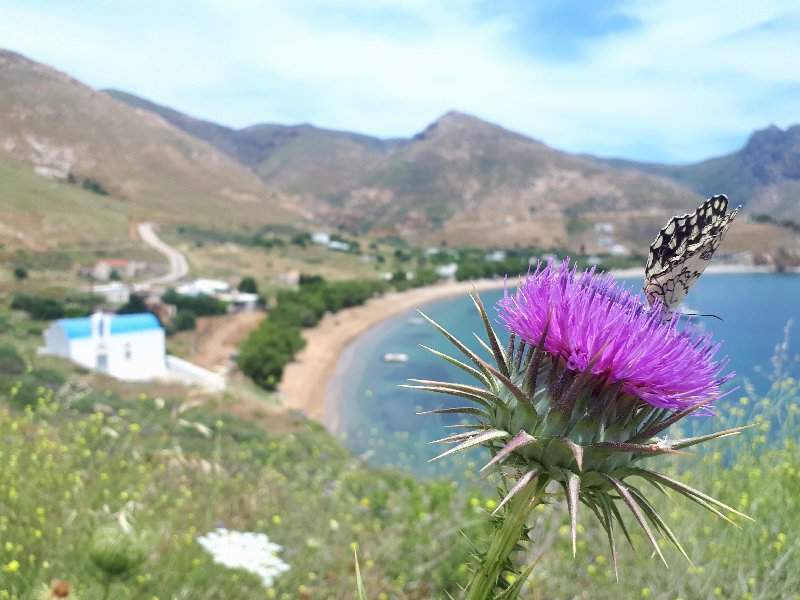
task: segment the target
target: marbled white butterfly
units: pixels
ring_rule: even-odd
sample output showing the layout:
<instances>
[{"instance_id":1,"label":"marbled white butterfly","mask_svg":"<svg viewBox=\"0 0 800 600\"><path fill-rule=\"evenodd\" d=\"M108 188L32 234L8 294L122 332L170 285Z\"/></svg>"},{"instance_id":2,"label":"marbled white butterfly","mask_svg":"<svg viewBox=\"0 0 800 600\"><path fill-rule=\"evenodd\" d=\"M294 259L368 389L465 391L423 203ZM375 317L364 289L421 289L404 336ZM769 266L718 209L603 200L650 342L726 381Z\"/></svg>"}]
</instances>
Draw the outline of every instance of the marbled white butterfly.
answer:
<instances>
[{"instance_id":1,"label":"marbled white butterfly","mask_svg":"<svg viewBox=\"0 0 800 600\"><path fill-rule=\"evenodd\" d=\"M667 321L706 268L713 254L722 241L740 207L727 215L728 200L725 195L717 195L706 200L694 213L674 217L659 232L651 245L645 271L643 290L650 305L659 299L663 307L663 318Z\"/></svg>"}]
</instances>

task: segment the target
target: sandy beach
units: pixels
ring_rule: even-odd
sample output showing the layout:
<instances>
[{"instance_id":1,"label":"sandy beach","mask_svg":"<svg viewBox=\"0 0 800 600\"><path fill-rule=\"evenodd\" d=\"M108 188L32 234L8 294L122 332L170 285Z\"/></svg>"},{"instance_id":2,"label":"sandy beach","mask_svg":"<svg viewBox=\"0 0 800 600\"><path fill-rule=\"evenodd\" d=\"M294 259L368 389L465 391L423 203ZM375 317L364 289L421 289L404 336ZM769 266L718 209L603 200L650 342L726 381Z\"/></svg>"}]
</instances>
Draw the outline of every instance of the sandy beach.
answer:
<instances>
[{"instance_id":1,"label":"sandy beach","mask_svg":"<svg viewBox=\"0 0 800 600\"><path fill-rule=\"evenodd\" d=\"M402 293L392 292L370 300L366 304L325 316L317 326L302 331L307 345L285 369L282 381L278 389L282 401L285 406L302 412L331 428L335 428L330 415L326 418L325 410L326 398L329 392L329 384L336 372L340 360L350 344L372 327L387 319L437 300L462 294L466 296L474 287L479 291L502 288L504 282L499 279L471 282L452 282L412 289Z\"/></svg>"},{"instance_id":2,"label":"sandy beach","mask_svg":"<svg viewBox=\"0 0 800 600\"><path fill-rule=\"evenodd\" d=\"M326 411L326 399L331 404L336 391L330 389L330 384L337 372L337 367L351 344L366 331L385 320L433 301L462 294L467 295L474 286L478 291L502 288L504 282L500 279L443 283L398 293L393 292L369 301L364 305L327 315L316 327L304 330L303 335L307 343L306 348L297 355L295 361L286 366L282 382L278 388L283 404L287 407L303 412L332 430L336 430L335 404ZM769 272L767 268L736 265L713 265L706 270L706 274ZM611 272L617 278L643 277L643 269L628 269Z\"/></svg>"}]
</instances>

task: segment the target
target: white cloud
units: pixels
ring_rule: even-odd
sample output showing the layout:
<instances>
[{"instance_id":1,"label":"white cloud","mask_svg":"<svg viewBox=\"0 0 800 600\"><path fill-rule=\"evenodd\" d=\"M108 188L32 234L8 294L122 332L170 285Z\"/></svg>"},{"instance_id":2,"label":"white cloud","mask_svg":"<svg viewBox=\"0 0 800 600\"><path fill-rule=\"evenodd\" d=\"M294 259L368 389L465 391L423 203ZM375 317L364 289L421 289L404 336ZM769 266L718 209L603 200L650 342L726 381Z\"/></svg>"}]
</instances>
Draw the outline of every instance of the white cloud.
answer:
<instances>
[{"instance_id":1,"label":"white cloud","mask_svg":"<svg viewBox=\"0 0 800 600\"><path fill-rule=\"evenodd\" d=\"M0 44L44 61L96 87L115 86L193 114L238 126L261 122L304 122L384 136L409 136L450 108L467 111L567 150L635 158L690 161L734 150L752 130L773 123L784 126L800 120L794 94L800 87L800 18L790 2L763 0L758 3L696 2L677 0L630 2L623 10L642 25L587 39L581 57L558 60L557 48L545 58L520 47L517 15L513 11L486 15L485 4L413 0L310 0L290 3L235 0L175 3L143 2L113 7L95 0L65 4L13 0L0 7L0 23L14 23L0 31ZM525 35L536 36L535 25L529 24Z\"/></svg>"}]
</instances>

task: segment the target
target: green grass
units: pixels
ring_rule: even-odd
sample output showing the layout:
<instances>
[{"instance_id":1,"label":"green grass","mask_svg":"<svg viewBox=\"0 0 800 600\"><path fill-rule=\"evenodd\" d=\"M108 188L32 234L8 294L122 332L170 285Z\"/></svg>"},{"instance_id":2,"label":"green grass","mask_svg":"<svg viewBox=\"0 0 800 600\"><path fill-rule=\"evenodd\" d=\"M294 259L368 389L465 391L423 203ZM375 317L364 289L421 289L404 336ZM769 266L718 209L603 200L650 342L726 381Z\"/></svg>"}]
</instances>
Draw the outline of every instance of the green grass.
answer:
<instances>
[{"instance_id":1,"label":"green grass","mask_svg":"<svg viewBox=\"0 0 800 600\"><path fill-rule=\"evenodd\" d=\"M28 598L55 580L68 580L81 598L351 598L354 583L353 550L357 546L370 598L433 598L465 581L469 546L461 530L473 537L481 529L485 511L448 480L421 482L399 472L367 466L344 449L317 424L297 416L290 431L270 431L211 409L195 406L188 398L139 395L134 401L74 378L68 383L44 370L24 340L27 321L13 314L14 335L7 337L27 361L27 372L7 373L0 383L0 598ZM214 564L195 539L221 523L231 530L264 532L284 549L280 555L292 568L265 591L256 576ZM122 513L148 548L146 562L127 577L106 582L87 551L97 529L114 524Z\"/></svg>"},{"instance_id":2,"label":"green grass","mask_svg":"<svg viewBox=\"0 0 800 600\"><path fill-rule=\"evenodd\" d=\"M67 579L87 597L99 597L104 580L85 550L96 529L115 522L115 515L124 510L137 533L147 541L149 559L128 578L113 582L113 598L172 597L211 598L264 598L266 593L255 576L214 565L195 540L221 522L231 530L265 532L285 549L280 557L291 565L291 571L281 577L268 597L348 597L352 584L352 547L359 546L370 591L428 597L432 590L453 589L463 575L467 546L456 525L477 517L449 482L418 483L406 475L364 467L311 423L293 435L270 435L246 423L196 410L180 413L181 405L169 403L163 406L146 396L131 407L95 390L72 386L57 393L44 393L36 406L21 413L0 407L3 471L0 483L0 528L4 545L0 549L0 597L22 597L54 579ZM114 409L103 413L91 410L97 403Z\"/></svg>"},{"instance_id":3,"label":"green grass","mask_svg":"<svg viewBox=\"0 0 800 600\"><path fill-rule=\"evenodd\" d=\"M0 375L0 582L0 599L28 599L57 579L68 580L80 598L353 598L356 590L353 551L356 547L368 599L457 597L469 574L470 539L480 546L494 490L460 487L448 480L421 481L393 470L371 467L349 453L316 424L300 417L264 428L192 402L180 389L137 394L135 386L104 386L57 361L35 356L39 328L19 313L2 312L3 338L25 359L24 369L17 361ZM704 455L661 462L660 467L750 515L755 521L732 526L680 498L661 497L657 507L686 548L693 565L662 543L670 569L651 556L645 539L631 522L629 530L638 552L619 546L619 583L615 579L605 536L583 508L576 559L572 557L565 509L556 504L536 513L531 554L520 559L527 564L544 551L523 597L550 600L619 598L784 600L798 598L800 575L795 567L800 557L800 472L797 459L798 383L781 375L766 398L743 397L717 418L717 429L753 421L758 426L741 435L719 441ZM263 532L283 547L280 557L292 567L266 591L254 575L214 564L195 539L221 523L231 530ZM122 513L146 546L146 560L127 577L106 581L90 557L89 546L97 530L116 523Z\"/></svg>"},{"instance_id":4,"label":"green grass","mask_svg":"<svg viewBox=\"0 0 800 600\"><path fill-rule=\"evenodd\" d=\"M27 237L32 236L29 242L35 247L48 248L58 244L77 245L95 242L99 245L110 240L123 240L127 237L129 216L134 206L112 197L102 197L73 185L40 177L29 167L5 157L0 157L0 204L5 226L12 226ZM0 234L7 244L11 244L10 238L14 232L4 227Z\"/></svg>"},{"instance_id":5,"label":"green grass","mask_svg":"<svg viewBox=\"0 0 800 600\"><path fill-rule=\"evenodd\" d=\"M784 376L775 381L769 394L761 399L743 396L736 407L716 417L715 430L748 422L757 426L741 435L713 442L701 457L680 457L658 463L668 473L679 474L681 480L718 498L754 518L753 522L737 519L738 526L731 525L682 498L659 497L656 508L683 544L693 564L689 564L667 543L659 542L670 564L668 569L647 549L648 543L631 519L628 526L638 553L626 546L619 548L619 582L616 581L606 538L600 527L592 522L589 511L583 507L584 531L579 537L577 558L573 561L566 522L562 519L549 522L540 515L541 526L535 534L534 553L545 551L544 558L534 571L530 584L530 597L546 599L646 598L650 600L736 599L753 600L795 600L800 597L800 573L796 568L800 555L800 543L796 533L800 527L800 469L798 465L797 425L800 418L800 388L794 379ZM559 530L551 544L545 542L547 525Z\"/></svg>"}]
</instances>

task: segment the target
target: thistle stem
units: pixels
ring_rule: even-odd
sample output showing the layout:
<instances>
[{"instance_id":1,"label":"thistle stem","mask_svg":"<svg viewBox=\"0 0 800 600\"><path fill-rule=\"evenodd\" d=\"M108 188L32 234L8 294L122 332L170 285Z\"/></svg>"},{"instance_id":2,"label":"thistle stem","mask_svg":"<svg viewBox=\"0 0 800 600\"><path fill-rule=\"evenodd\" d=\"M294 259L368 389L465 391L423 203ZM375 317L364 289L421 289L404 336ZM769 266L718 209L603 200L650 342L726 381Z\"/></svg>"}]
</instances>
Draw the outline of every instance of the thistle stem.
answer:
<instances>
[{"instance_id":1,"label":"thistle stem","mask_svg":"<svg viewBox=\"0 0 800 600\"><path fill-rule=\"evenodd\" d=\"M538 481L534 480L519 492L508 502L506 511L501 525L493 534L491 543L482 563L474 574L466 590L465 600L488 600L492 598L504 565L517 544L521 540L528 517L532 509L539 503L541 496L535 494L539 490Z\"/></svg>"}]
</instances>

